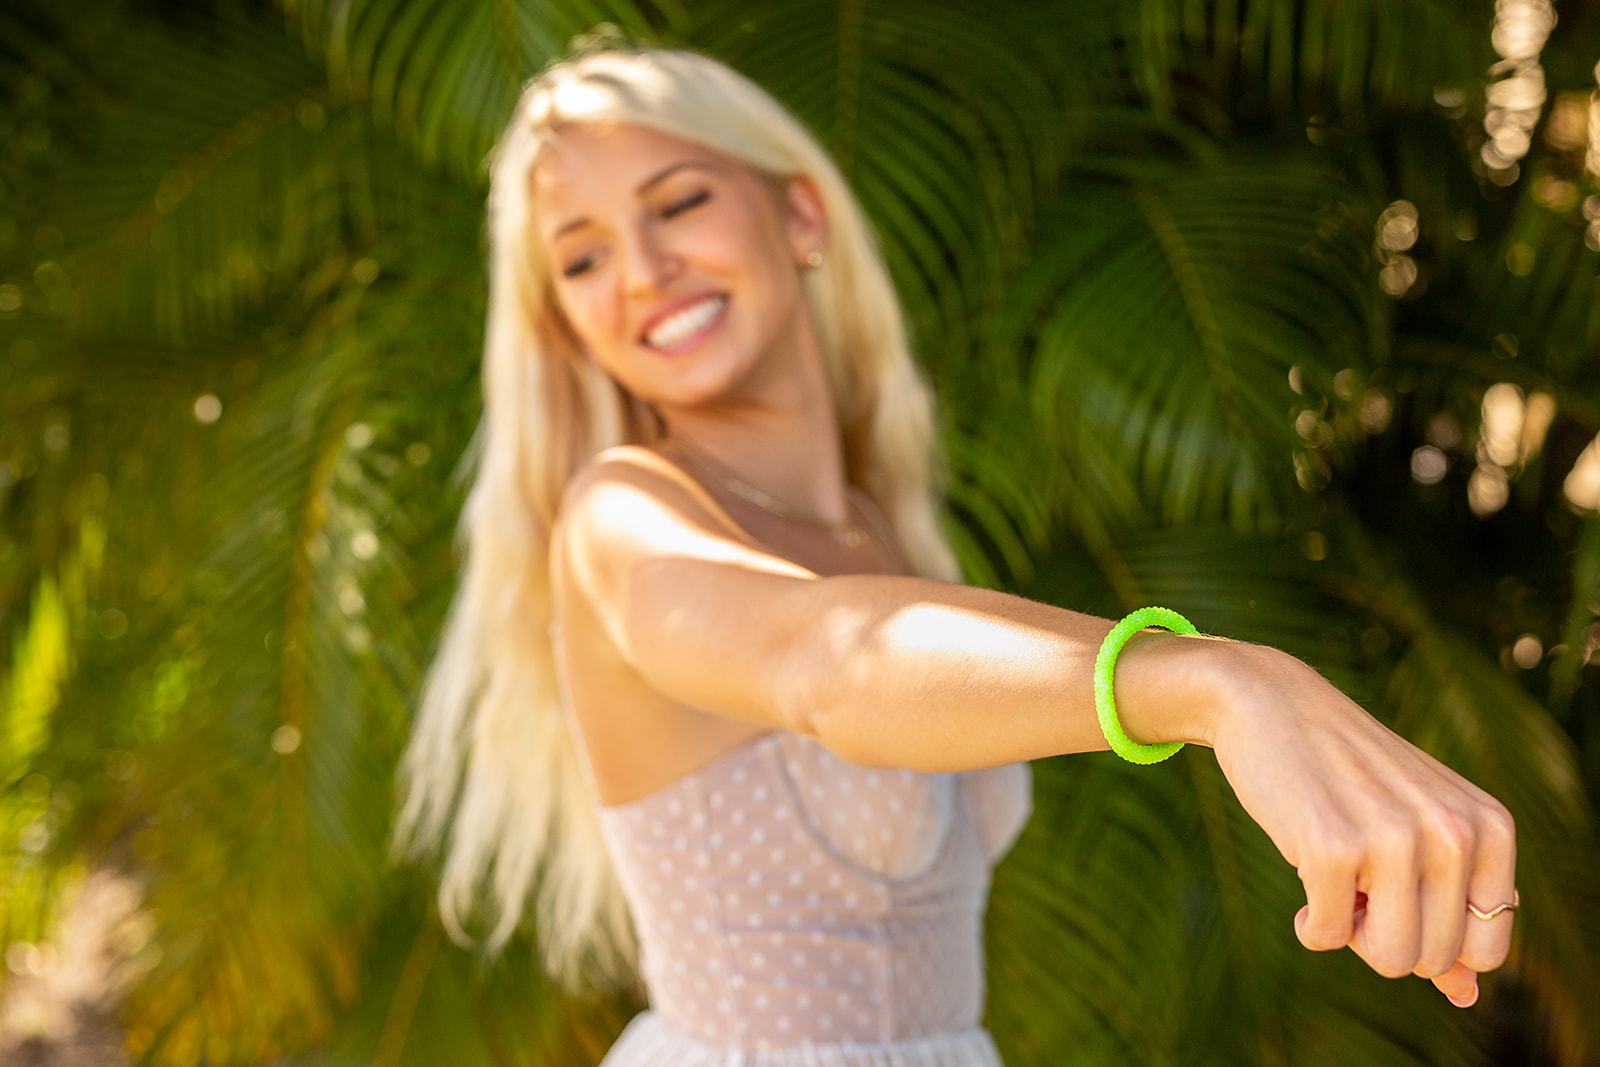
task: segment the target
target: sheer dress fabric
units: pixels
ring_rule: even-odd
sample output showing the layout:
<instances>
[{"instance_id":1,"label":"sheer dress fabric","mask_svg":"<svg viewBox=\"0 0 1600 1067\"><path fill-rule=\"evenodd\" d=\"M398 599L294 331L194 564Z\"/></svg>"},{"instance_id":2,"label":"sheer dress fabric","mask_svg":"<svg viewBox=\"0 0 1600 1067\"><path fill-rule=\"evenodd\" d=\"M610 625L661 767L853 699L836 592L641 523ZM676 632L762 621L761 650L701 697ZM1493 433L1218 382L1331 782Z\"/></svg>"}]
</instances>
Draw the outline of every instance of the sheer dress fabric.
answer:
<instances>
[{"instance_id":1,"label":"sheer dress fabric","mask_svg":"<svg viewBox=\"0 0 1600 1067\"><path fill-rule=\"evenodd\" d=\"M599 807L602 828L638 931L649 1007L629 1021L600 1067L1000 1067L999 1053L981 1020L985 996L982 927L992 868L1011 847L1032 812L1030 765L1024 762L967 772L939 774L856 766L805 735L777 729L748 740L650 795L631 802Z\"/></svg>"},{"instance_id":2,"label":"sheer dress fabric","mask_svg":"<svg viewBox=\"0 0 1600 1067\"><path fill-rule=\"evenodd\" d=\"M876 768L849 763L806 735L778 729L752 738L644 798L598 808L600 822L638 933L648 1007L628 1022L599 1067L1004 1067L982 1019L985 996L982 927L992 868L1007 854L1032 813L1032 774L1027 761L949 775ZM699 484L665 460L667 470L739 539L762 548ZM565 710L572 700L558 668ZM562 627L551 624L552 639L559 645Z\"/></svg>"}]
</instances>

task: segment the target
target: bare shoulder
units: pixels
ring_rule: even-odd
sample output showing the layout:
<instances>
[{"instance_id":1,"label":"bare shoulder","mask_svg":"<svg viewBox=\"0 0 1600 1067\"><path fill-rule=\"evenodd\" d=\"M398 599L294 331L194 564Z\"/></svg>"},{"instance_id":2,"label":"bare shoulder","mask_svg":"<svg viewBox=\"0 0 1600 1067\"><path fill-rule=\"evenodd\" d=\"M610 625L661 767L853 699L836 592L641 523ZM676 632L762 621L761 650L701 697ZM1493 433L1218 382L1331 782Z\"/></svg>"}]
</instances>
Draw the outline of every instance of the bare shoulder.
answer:
<instances>
[{"instance_id":1,"label":"bare shoulder","mask_svg":"<svg viewBox=\"0 0 1600 1067\"><path fill-rule=\"evenodd\" d=\"M556 523L575 513L582 514L579 523L584 535L640 531L639 513L651 513L663 518L668 512L677 519L753 544L743 530L735 524L703 488L673 462L645 445L624 444L606 448L589 459L571 478L563 492Z\"/></svg>"},{"instance_id":2,"label":"bare shoulder","mask_svg":"<svg viewBox=\"0 0 1600 1067\"><path fill-rule=\"evenodd\" d=\"M552 569L568 575L585 595L601 604L614 604L628 573L648 563L668 560L737 565L741 573L814 580L816 572L765 547L734 521L709 492L672 461L642 445L618 445L598 452L573 475L563 492L551 537Z\"/></svg>"},{"instance_id":3,"label":"bare shoulder","mask_svg":"<svg viewBox=\"0 0 1600 1067\"><path fill-rule=\"evenodd\" d=\"M619 444L603 449L592 456L578 468L568 483L567 493L596 481L611 479L629 480L637 478L646 484L684 487L688 479L674 463L659 451L642 444Z\"/></svg>"},{"instance_id":4,"label":"bare shoulder","mask_svg":"<svg viewBox=\"0 0 1600 1067\"><path fill-rule=\"evenodd\" d=\"M694 485L667 460L640 446L620 446L602 451L577 471L564 491L551 535L552 612L562 638L556 655L603 805L619 803L644 795L750 737L786 723L772 693L778 649L792 644L792 615L784 613L789 583L817 578L811 571L743 542L717 517L715 504L697 500Z\"/></svg>"},{"instance_id":5,"label":"bare shoulder","mask_svg":"<svg viewBox=\"0 0 1600 1067\"><path fill-rule=\"evenodd\" d=\"M648 446L640 444L620 444L603 449L584 462L574 474L569 485L582 484L588 479L616 476L626 470L651 471L663 475L667 473L663 468L671 466L664 457Z\"/></svg>"},{"instance_id":6,"label":"bare shoulder","mask_svg":"<svg viewBox=\"0 0 1600 1067\"><path fill-rule=\"evenodd\" d=\"M663 468L666 462L645 446L621 445L605 449L589 458L568 480L558 505L549 540L549 563L554 613L568 639L585 646L606 638L602 618L619 581L618 572L631 563L653 553L651 543L664 533L660 519L668 511L693 521L696 502ZM620 663L622 649L612 646L605 658Z\"/></svg>"},{"instance_id":7,"label":"bare shoulder","mask_svg":"<svg viewBox=\"0 0 1600 1067\"><path fill-rule=\"evenodd\" d=\"M642 445L620 445L602 450L583 463L568 480L563 490L557 513L557 525L560 529L578 509L577 502L597 486L617 483L634 486L645 491L659 491L666 482L666 473L660 469L662 458Z\"/></svg>"}]
</instances>

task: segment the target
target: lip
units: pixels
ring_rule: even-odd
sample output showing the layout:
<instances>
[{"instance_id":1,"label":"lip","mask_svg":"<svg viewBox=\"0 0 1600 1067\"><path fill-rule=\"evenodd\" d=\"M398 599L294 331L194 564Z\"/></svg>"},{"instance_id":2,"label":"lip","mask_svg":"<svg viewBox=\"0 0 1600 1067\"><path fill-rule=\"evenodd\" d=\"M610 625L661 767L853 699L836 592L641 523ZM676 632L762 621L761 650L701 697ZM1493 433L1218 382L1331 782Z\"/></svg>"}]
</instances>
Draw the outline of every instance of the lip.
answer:
<instances>
[{"instance_id":1,"label":"lip","mask_svg":"<svg viewBox=\"0 0 1600 1067\"><path fill-rule=\"evenodd\" d=\"M709 290L685 297L661 308L644 321L637 335L639 343L644 344L649 333L659 322L676 312L699 302L709 297L718 296L728 297L724 291Z\"/></svg>"}]
</instances>

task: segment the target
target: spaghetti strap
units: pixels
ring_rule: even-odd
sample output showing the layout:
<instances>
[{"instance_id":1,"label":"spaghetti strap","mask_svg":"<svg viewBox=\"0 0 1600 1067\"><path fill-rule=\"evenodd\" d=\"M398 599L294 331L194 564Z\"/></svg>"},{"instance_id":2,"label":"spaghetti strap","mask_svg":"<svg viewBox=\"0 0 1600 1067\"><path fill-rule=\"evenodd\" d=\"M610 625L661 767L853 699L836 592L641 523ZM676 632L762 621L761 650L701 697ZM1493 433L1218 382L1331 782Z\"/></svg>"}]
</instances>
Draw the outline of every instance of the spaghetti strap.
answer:
<instances>
[{"instance_id":1,"label":"spaghetti strap","mask_svg":"<svg viewBox=\"0 0 1600 1067\"><path fill-rule=\"evenodd\" d=\"M657 450L673 447L671 442L664 442L653 449L640 445L613 446L628 450L629 455L648 458L654 467L664 472L692 496L741 541L765 552L776 554L776 550L753 536L733 518L716 498L677 461ZM855 508L875 530L883 545L901 560L906 561L906 555L897 533L869 494L859 486L847 485L847 491L853 496Z\"/></svg>"},{"instance_id":2,"label":"spaghetti strap","mask_svg":"<svg viewBox=\"0 0 1600 1067\"><path fill-rule=\"evenodd\" d=\"M720 503L678 463L657 451L641 446L620 446L627 448L632 455L649 457L656 467L663 470L678 484L687 491L738 538L751 546L770 552L770 548L755 538L734 520ZM670 447L669 443L658 447Z\"/></svg>"}]
</instances>

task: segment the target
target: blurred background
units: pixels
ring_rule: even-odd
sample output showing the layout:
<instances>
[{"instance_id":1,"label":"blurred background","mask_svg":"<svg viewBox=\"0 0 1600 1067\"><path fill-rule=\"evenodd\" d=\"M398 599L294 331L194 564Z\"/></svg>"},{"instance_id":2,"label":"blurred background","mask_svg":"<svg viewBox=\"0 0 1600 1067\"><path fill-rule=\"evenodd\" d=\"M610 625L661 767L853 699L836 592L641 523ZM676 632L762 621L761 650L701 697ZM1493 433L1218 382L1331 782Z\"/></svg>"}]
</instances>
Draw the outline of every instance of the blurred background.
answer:
<instances>
[{"instance_id":1,"label":"blurred background","mask_svg":"<svg viewBox=\"0 0 1600 1067\"><path fill-rule=\"evenodd\" d=\"M1600 787L1600 517L1600 3L1533 0L984 1L328 0L9 1L0 15L0 1060L7 1064L594 1064L640 1003L564 997L537 973L531 923L501 961L485 967L443 935L433 905L434 871L386 864L394 769L453 580L461 458L477 418L485 279L483 159L523 82L598 20L721 57L768 88L823 136L876 223L945 415L954 483L945 519L971 581L1110 618L1149 602L1179 609L1204 631L1277 646L1305 659L1383 721L1504 801L1518 820L1520 910L1512 954L1470 1010L1453 1009L1424 978L1383 979L1350 952L1308 953L1291 927L1304 893L1294 872L1235 801L1209 750L1192 747L1155 771L1098 752L1036 763L1034 819L995 877L987 921L989 1024L1009 1064L1579 1064L1600 1062L1600 854L1594 818Z\"/></svg>"}]
</instances>

